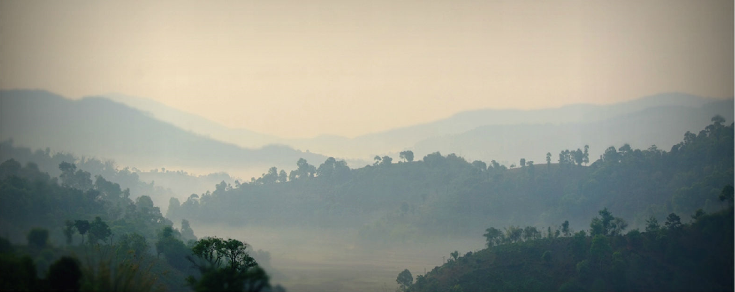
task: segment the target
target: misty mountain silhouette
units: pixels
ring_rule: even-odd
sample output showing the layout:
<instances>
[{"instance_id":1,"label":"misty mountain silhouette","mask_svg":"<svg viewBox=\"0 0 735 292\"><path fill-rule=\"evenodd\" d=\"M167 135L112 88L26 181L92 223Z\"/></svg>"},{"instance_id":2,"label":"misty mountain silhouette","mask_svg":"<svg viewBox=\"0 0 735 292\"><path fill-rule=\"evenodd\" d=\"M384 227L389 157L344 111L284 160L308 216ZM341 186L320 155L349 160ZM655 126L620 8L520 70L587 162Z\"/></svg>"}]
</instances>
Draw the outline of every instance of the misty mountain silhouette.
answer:
<instances>
[{"instance_id":1,"label":"misty mountain silhouette","mask_svg":"<svg viewBox=\"0 0 735 292\"><path fill-rule=\"evenodd\" d=\"M413 150L418 158L433 152L456 153L469 159L506 161L508 165L523 157L540 163L545 157L545 152L551 152L555 156L559 151L569 148L579 148L586 144L591 146L591 153L596 156L602 153L608 146L619 146L625 143L646 148L654 144L666 150L679 141L685 131L697 131L708 124L712 116L719 113L729 121L733 120L733 99L720 100L679 93L664 93L619 103L607 105L577 104L548 109L528 110L502 109L485 109L461 112L450 117L432 122L349 138L332 135L323 135L306 139L287 139L258 133L245 129L231 129L202 117L180 111L151 100L115 94L105 96L147 112L159 119L203 135L245 147L254 147L275 143L282 144L338 157L352 157L347 161L354 167L369 163L373 156L386 154L397 157L397 152L407 149Z\"/></svg>"},{"instance_id":2,"label":"misty mountain silhouette","mask_svg":"<svg viewBox=\"0 0 735 292\"><path fill-rule=\"evenodd\" d=\"M78 100L70 100L50 92L38 90L9 90L0 92L0 140L13 139L15 144L36 148L44 148L49 147L55 151L64 151L82 155L115 160L119 165L156 168L160 167L175 168L198 169L209 171L234 171L248 169L258 169L263 171L272 166L290 169L295 168L296 162L300 157L316 164L323 162L327 157L317 154L299 151L285 145L270 145L255 149L249 149L212 139L199 134L193 133L157 119L134 108L100 97L91 97Z\"/></svg>"}]
</instances>

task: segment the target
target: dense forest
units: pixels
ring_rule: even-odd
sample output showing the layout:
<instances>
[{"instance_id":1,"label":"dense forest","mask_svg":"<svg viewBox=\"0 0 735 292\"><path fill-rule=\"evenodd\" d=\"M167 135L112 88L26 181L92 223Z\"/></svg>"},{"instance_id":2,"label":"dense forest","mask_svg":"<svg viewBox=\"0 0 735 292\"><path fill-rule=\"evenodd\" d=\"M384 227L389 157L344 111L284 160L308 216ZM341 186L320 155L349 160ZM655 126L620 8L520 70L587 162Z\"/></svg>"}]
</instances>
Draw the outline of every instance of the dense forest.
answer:
<instances>
[{"instance_id":1,"label":"dense forest","mask_svg":"<svg viewBox=\"0 0 735 292\"><path fill-rule=\"evenodd\" d=\"M686 132L682 141L665 152L654 145L642 150L626 145L610 147L594 162L585 145L546 156L546 161L536 162L520 158L518 165L504 166L495 161L468 161L454 154L433 153L418 161L408 149L395 158L376 155L373 165L351 170L344 161L331 158L316 166L301 158L292 172L275 168L247 182L221 180L212 190L180 200L172 196L165 217L151 196L164 196L171 191L142 181L138 171L118 168L94 159L77 159L73 155L15 147L9 142L1 144L4 160L0 165L0 264L3 276L2 290L213 290L283 290L280 286L269 287L270 254L236 239L196 236L190 222L239 226L328 228L357 231L357 243L375 247L400 243L409 246L429 239L485 235L488 249L461 256L455 251L446 264L416 279L406 269L396 280L407 291L548 290L732 290L732 241L733 127L717 116L698 134ZM95 175L81 166L94 168Z\"/></svg>"},{"instance_id":2,"label":"dense forest","mask_svg":"<svg viewBox=\"0 0 735 292\"><path fill-rule=\"evenodd\" d=\"M273 167L259 178L252 178L250 182L233 185L220 182L212 193L192 194L186 201L170 200L167 216L175 220L186 219L211 223L248 224L272 226L314 226L336 228L358 228L363 239L383 241L423 240L428 237L461 235L472 236L488 226L530 225L544 228L561 224L565 220L573 221L571 228L580 229L603 207L626 219L632 227L642 227L650 216L662 220L670 213L691 214L700 208L709 213L722 207L717 198L721 188L733 182L733 125L725 125L722 117L716 116L708 126L697 134L686 132L682 141L666 151L652 145L646 149L635 149L629 145L610 147L595 161L589 158L585 145L555 154L547 153L545 161L527 161L520 157L518 165L504 166L496 162L468 161L454 154L444 156L439 153L429 154L416 162L411 151L405 151L397 158L375 156L375 164L356 169L347 168L343 161L330 158L318 166L299 159L296 169L288 173Z\"/></svg>"},{"instance_id":3,"label":"dense forest","mask_svg":"<svg viewBox=\"0 0 735 292\"><path fill-rule=\"evenodd\" d=\"M462 256L456 251L451 253L447 263L423 275L418 275L415 282L409 270L400 273L396 280L403 291L647 291L733 291L733 285L733 189L730 185L723 189L722 198L729 206L712 214L706 214L700 209L691 216L691 224L682 224L680 216L672 212L661 225L654 217L649 218L644 232L635 229L623 234L625 226L605 208L599 212L600 216L593 219L590 225L589 234L583 230L573 234L567 229L543 236L533 227L520 228L512 226L502 231L493 227L487 229L486 237L488 248L474 253L470 252Z\"/></svg>"},{"instance_id":4,"label":"dense forest","mask_svg":"<svg viewBox=\"0 0 735 292\"><path fill-rule=\"evenodd\" d=\"M168 290L179 291L193 289L197 291L220 290L221 285L249 287L256 291L269 287L267 275L261 266L268 267L269 254L261 250L254 251L247 244L237 240L208 237L197 240L187 220L182 220L180 229L173 228L173 222L163 216L150 197L145 195L132 199L129 190L98 175L93 180L90 173L77 168L74 164L63 162L59 164L60 176L53 177L39 170L37 165L30 162L24 166L11 158L0 165L0 224L0 228L6 238L2 238L0 256L3 279L0 290L76 290L110 291L114 290L135 291ZM9 239L16 243L25 241L26 245L13 245ZM260 265L255 257L262 258Z\"/></svg>"}]
</instances>

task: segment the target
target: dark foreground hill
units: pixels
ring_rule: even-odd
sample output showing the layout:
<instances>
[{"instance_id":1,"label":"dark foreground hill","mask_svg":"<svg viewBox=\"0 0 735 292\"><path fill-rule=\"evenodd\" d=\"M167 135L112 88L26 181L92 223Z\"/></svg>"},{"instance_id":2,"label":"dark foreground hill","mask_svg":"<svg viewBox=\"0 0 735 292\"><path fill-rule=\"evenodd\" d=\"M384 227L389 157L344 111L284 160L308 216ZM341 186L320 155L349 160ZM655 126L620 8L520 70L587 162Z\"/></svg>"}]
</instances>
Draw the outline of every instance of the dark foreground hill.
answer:
<instances>
[{"instance_id":1,"label":"dark foreground hill","mask_svg":"<svg viewBox=\"0 0 735 292\"><path fill-rule=\"evenodd\" d=\"M407 291L611 291L733 291L733 216L732 199L729 208L710 215L696 214L691 224L681 225L679 216L671 214L663 225L650 221L644 233L634 230L624 235L607 234L603 232L592 237L580 232L573 236L561 237L549 236L539 239L532 239L493 246L478 252L450 258L449 262L423 275L419 275L416 282L408 287Z\"/></svg>"}]
</instances>

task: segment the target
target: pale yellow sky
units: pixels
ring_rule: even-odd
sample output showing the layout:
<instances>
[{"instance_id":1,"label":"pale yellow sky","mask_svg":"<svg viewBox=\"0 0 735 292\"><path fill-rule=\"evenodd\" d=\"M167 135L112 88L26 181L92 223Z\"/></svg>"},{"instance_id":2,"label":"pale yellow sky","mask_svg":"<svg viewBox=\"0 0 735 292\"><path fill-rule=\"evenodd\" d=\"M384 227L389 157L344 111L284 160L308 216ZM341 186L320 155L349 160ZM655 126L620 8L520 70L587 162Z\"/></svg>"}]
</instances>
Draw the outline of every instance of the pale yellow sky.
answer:
<instances>
[{"instance_id":1,"label":"pale yellow sky","mask_svg":"<svg viewBox=\"0 0 735 292\"><path fill-rule=\"evenodd\" d=\"M663 92L683 92L710 97L731 97L733 93L733 1L400 1L268 1L0 1L0 89L41 88L73 98L114 92L156 100L182 110L195 113L231 127L240 127L284 137L306 137L322 134L352 136L444 118L460 111L483 108L542 108L574 103L611 103Z\"/></svg>"}]
</instances>

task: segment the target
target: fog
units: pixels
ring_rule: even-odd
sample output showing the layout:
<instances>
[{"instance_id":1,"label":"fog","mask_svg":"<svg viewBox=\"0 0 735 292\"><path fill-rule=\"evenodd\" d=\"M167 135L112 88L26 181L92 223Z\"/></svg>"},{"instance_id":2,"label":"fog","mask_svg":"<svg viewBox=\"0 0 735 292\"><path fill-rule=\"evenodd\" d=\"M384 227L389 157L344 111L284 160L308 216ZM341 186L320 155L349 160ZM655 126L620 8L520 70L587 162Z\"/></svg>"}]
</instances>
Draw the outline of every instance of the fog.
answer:
<instances>
[{"instance_id":1,"label":"fog","mask_svg":"<svg viewBox=\"0 0 735 292\"><path fill-rule=\"evenodd\" d=\"M424 242L402 242L376 243L361 241L357 238L357 230L294 228L242 227L223 225L209 225L192 222L192 226L198 236L212 236L236 238L251 245L254 250L262 249L269 252L271 256L273 283L279 283L292 291L394 291L397 287L395 280L397 274L407 268L417 275L423 274L444 263L451 252L457 250L462 254L483 249L485 245L483 238L478 236L465 238L459 237L438 238Z\"/></svg>"},{"instance_id":2,"label":"fog","mask_svg":"<svg viewBox=\"0 0 735 292\"><path fill-rule=\"evenodd\" d=\"M0 291L380 291L384 292L559 291L732 291L735 274L735 111L733 55L733 1L652 0L642 1L306 1L290 0L221 2L149 1L106 2L79 0L67 2L0 2Z\"/></svg>"}]
</instances>

